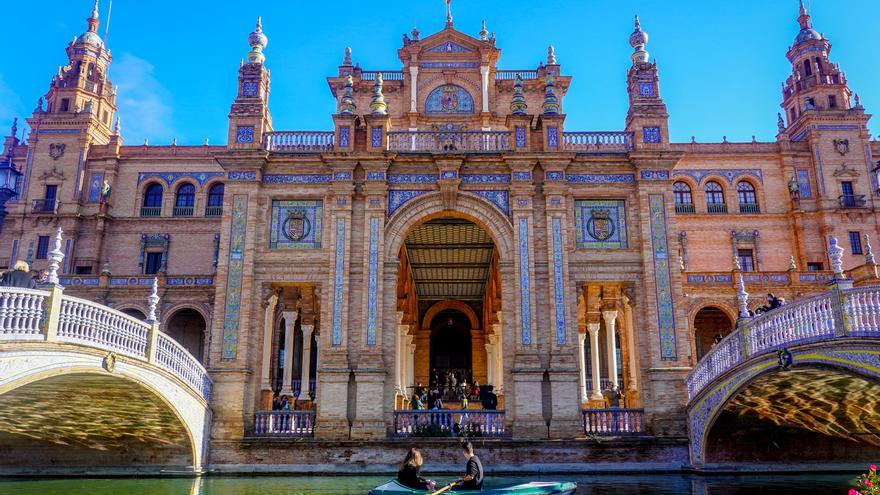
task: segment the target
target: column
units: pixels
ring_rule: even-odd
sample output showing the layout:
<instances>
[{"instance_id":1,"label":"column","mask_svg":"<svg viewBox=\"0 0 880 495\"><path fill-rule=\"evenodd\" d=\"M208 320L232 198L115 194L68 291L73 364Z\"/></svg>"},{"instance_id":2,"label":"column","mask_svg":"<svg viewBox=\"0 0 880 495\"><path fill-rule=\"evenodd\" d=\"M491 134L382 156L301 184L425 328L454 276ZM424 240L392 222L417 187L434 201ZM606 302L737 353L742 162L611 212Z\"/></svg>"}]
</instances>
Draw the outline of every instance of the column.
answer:
<instances>
[{"instance_id":1,"label":"column","mask_svg":"<svg viewBox=\"0 0 880 495\"><path fill-rule=\"evenodd\" d=\"M489 113L489 100L488 96L489 84L489 66L481 66L481 76L482 85L481 83L482 95L482 113Z\"/></svg>"},{"instance_id":2,"label":"column","mask_svg":"<svg viewBox=\"0 0 880 495\"><path fill-rule=\"evenodd\" d=\"M397 355L396 363L397 367L397 375L396 386L398 393L405 396L406 394L407 369L408 367L407 363L408 349L406 341L407 341L408 325L404 325L398 325L397 340L397 347L396 351Z\"/></svg>"},{"instance_id":3,"label":"column","mask_svg":"<svg viewBox=\"0 0 880 495\"><path fill-rule=\"evenodd\" d=\"M588 323L587 328L590 334L591 355L592 373L592 388L590 396L590 400L602 400L603 398L601 389L600 374L600 366L599 357L600 353L599 348L599 333L600 323Z\"/></svg>"},{"instance_id":4,"label":"column","mask_svg":"<svg viewBox=\"0 0 880 495\"><path fill-rule=\"evenodd\" d=\"M493 349L494 359L493 361L494 365L493 377L495 381L495 393L501 396L504 392L504 385L503 362L504 357L503 352L503 343L502 326L500 323L496 325L495 331L496 331Z\"/></svg>"},{"instance_id":5,"label":"column","mask_svg":"<svg viewBox=\"0 0 880 495\"><path fill-rule=\"evenodd\" d=\"M416 66L410 66L411 86L411 106L410 111L413 113L417 113L418 109L418 78L419 68Z\"/></svg>"},{"instance_id":6,"label":"column","mask_svg":"<svg viewBox=\"0 0 880 495\"><path fill-rule=\"evenodd\" d=\"M585 346L587 334L578 332L578 353L579 375L580 399L583 404L588 398L586 383L586 374L585 351Z\"/></svg>"},{"instance_id":7,"label":"column","mask_svg":"<svg viewBox=\"0 0 880 495\"><path fill-rule=\"evenodd\" d=\"M616 343L617 339L616 332L616 319L618 311L614 310L602 311L606 326L607 340L608 366L608 370L612 384L616 387L618 386L618 369L616 351Z\"/></svg>"},{"instance_id":8,"label":"column","mask_svg":"<svg viewBox=\"0 0 880 495\"><path fill-rule=\"evenodd\" d=\"M485 345L487 356L487 375L486 384L495 384L496 358L495 350L496 348L495 342L497 341L497 335L487 335L487 342Z\"/></svg>"},{"instance_id":9,"label":"column","mask_svg":"<svg viewBox=\"0 0 880 495\"><path fill-rule=\"evenodd\" d=\"M274 321L274 315L278 300L278 295L273 293L267 300L267 305L264 312L264 330L263 341L262 364L261 390L266 391L271 390L271 385L270 376L272 356L271 356Z\"/></svg>"},{"instance_id":10,"label":"column","mask_svg":"<svg viewBox=\"0 0 880 495\"><path fill-rule=\"evenodd\" d=\"M282 313L285 323L285 338L282 388L279 394L284 395L293 396L292 379L293 379L294 343L294 339L295 323L298 316L298 311L288 311Z\"/></svg>"},{"instance_id":11,"label":"column","mask_svg":"<svg viewBox=\"0 0 880 495\"><path fill-rule=\"evenodd\" d=\"M405 334L406 366L406 372L405 389L411 386L415 385L414 380L414 357L415 351L414 336L410 334Z\"/></svg>"},{"instance_id":12,"label":"column","mask_svg":"<svg viewBox=\"0 0 880 495\"><path fill-rule=\"evenodd\" d=\"M312 341L312 334L314 330L314 324L301 324L301 326L303 337L303 345L301 387L301 391L299 397L304 400L309 400L310 394L311 359Z\"/></svg>"}]
</instances>

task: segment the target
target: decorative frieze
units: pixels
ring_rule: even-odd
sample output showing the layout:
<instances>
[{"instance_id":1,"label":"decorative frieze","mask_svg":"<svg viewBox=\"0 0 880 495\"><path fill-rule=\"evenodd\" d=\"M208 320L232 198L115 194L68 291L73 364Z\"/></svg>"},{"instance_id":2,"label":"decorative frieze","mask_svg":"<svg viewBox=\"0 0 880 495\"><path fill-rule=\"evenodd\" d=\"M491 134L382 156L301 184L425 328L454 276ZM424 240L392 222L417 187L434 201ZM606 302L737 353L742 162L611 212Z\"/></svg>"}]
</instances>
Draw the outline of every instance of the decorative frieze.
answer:
<instances>
[{"instance_id":1,"label":"decorative frieze","mask_svg":"<svg viewBox=\"0 0 880 495\"><path fill-rule=\"evenodd\" d=\"M567 179L568 183L585 184L603 183L622 184L631 184L635 183L635 174L568 174Z\"/></svg>"},{"instance_id":2,"label":"decorative frieze","mask_svg":"<svg viewBox=\"0 0 880 495\"><path fill-rule=\"evenodd\" d=\"M340 346L342 343L342 319L344 299L344 289L343 284L344 276L345 254L346 218L337 218L336 223L336 234L335 251L334 274L333 311L332 322L332 346Z\"/></svg>"},{"instance_id":3,"label":"decorative frieze","mask_svg":"<svg viewBox=\"0 0 880 495\"><path fill-rule=\"evenodd\" d=\"M519 268L521 319L521 343L525 346L531 345L532 341L531 330L532 311L531 290L531 269L529 247L529 227L527 218L520 218L518 222L519 252Z\"/></svg>"},{"instance_id":4,"label":"decorative frieze","mask_svg":"<svg viewBox=\"0 0 880 495\"><path fill-rule=\"evenodd\" d=\"M388 192L388 216L390 217L400 207L407 202L419 196L431 192L428 190L392 190Z\"/></svg>"},{"instance_id":5,"label":"decorative frieze","mask_svg":"<svg viewBox=\"0 0 880 495\"><path fill-rule=\"evenodd\" d=\"M368 292L367 315L367 345L372 346L376 345L377 323L377 295L378 273L378 243L380 220L377 216L370 219L370 234L368 273Z\"/></svg>"},{"instance_id":6,"label":"decorative frieze","mask_svg":"<svg viewBox=\"0 0 880 495\"><path fill-rule=\"evenodd\" d=\"M651 194L649 198L649 215L656 298L661 357L664 360L673 360L677 359L676 346L674 312L672 293L671 270L670 265L664 195L660 194Z\"/></svg>"},{"instance_id":7,"label":"decorative frieze","mask_svg":"<svg viewBox=\"0 0 880 495\"><path fill-rule=\"evenodd\" d=\"M331 174L264 174L262 180L263 184L325 184L330 183L333 177Z\"/></svg>"},{"instance_id":8,"label":"decorative frieze","mask_svg":"<svg viewBox=\"0 0 880 495\"><path fill-rule=\"evenodd\" d=\"M188 178L198 182L200 186L204 186L208 181L214 178L223 176L224 172L140 172L138 175L138 185L146 180L155 178L163 180L169 186L181 179ZM232 179L232 175L237 172L229 172L230 180L256 180L255 171L253 179Z\"/></svg>"},{"instance_id":9,"label":"decorative frieze","mask_svg":"<svg viewBox=\"0 0 880 495\"><path fill-rule=\"evenodd\" d=\"M700 169L698 170L675 170L673 173L674 176L688 176L694 179L698 184L706 177L710 175L715 175L723 177L727 180L728 184L733 184L737 178L748 176L758 180L759 183L763 183L763 173L761 169Z\"/></svg>"},{"instance_id":10,"label":"decorative frieze","mask_svg":"<svg viewBox=\"0 0 880 495\"><path fill-rule=\"evenodd\" d=\"M231 224L228 268L227 266L226 309L223 326L222 349L221 360L233 360L237 358L238 342L238 331L240 319L242 283L244 276L244 254L248 204L248 195L235 195L232 202L233 206L231 217Z\"/></svg>"},{"instance_id":11,"label":"decorative frieze","mask_svg":"<svg viewBox=\"0 0 880 495\"><path fill-rule=\"evenodd\" d=\"M509 192L505 190L471 190L467 191L464 191L479 196L487 200L497 207L507 215L510 213L510 209Z\"/></svg>"}]
</instances>

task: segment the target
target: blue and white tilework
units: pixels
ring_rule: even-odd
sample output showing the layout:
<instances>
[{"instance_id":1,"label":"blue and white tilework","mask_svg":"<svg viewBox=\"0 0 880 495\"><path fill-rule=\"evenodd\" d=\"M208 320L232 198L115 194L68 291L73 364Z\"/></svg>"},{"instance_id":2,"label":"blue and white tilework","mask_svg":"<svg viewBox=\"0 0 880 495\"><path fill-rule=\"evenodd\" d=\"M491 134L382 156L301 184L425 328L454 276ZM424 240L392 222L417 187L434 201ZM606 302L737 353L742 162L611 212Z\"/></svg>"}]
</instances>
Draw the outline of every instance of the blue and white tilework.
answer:
<instances>
[{"instance_id":1,"label":"blue and white tilework","mask_svg":"<svg viewBox=\"0 0 880 495\"><path fill-rule=\"evenodd\" d=\"M516 148L525 148L527 143L526 142L526 128L523 126L515 126L515 144Z\"/></svg>"},{"instance_id":2,"label":"blue and white tilework","mask_svg":"<svg viewBox=\"0 0 880 495\"><path fill-rule=\"evenodd\" d=\"M810 178L808 169L797 169L796 173L799 193L801 199L807 199L812 198L812 191L810 182Z\"/></svg>"},{"instance_id":3,"label":"blue and white tilework","mask_svg":"<svg viewBox=\"0 0 880 495\"><path fill-rule=\"evenodd\" d=\"M661 141L660 127L643 127L643 142L651 144L659 144Z\"/></svg>"},{"instance_id":4,"label":"blue and white tilework","mask_svg":"<svg viewBox=\"0 0 880 495\"><path fill-rule=\"evenodd\" d=\"M377 337L377 295L378 273L378 247L379 227L380 219L374 216L370 221L369 269L368 286L367 328L367 345L372 346L376 345Z\"/></svg>"},{"instance_id":5,"label":"blue and white tilework","mask_svg":"<svg viewBox=\"0 0 880 495\"><path fill-rule=\"evenodd\" d=\"M442 68L476 68L480 67L479 62L424 62L419 65L419 67L424 68L435 68L433 69Z\"/></svg>"},{"instance_id":6,"label":"blue and white tilework","mask_svg":"<svg viewBox=\"0 0 880 495\"><path fill-rule=\"evenodd\" d=\"M230 181L257 181L257 171L229 171L226 178Z\"/></svg>"},{"instance_id":7,"label":"blue and white tilework","mask_svg":"<svg viewBox=\"0 0 880 495\"><path fill-rule=\"evenodd\" d=\"M428 115L443 115L472 114L476 111L473 97L462 87L450 84L447 84L436 88L429 93L425 102L425 113Z\"/></svg>"},{"instance_id":8,"label":"blue and white tilework","mask_svg":"<svg viewBox=\"0 0 880 495\"><path fill-rule=\"evenodd\" d=\"M523 171L516 171L512 173L512 179L516 181L531 181L532 175L531 177L531 172Z\"/></svg>"},{"instance_id":9,"label":"blue and white tilework","mask_svg":"<svg viewBox=\"0 0 880 495\"><path fill-rule=\"evenodd\" d=\"M352 180L352 172L343 171L341 172L335 172L333 175L333 180L337 181L341 181Z\"/></svg>"},{"instance_id":10,"label":"blue and white tilework","mask_svg":"<svg viewBox=\"0 0 880 495\"><path fill-rule=\"evenodd\" d=\"M386 173L384 172L368 172L367 175L367 180L376 181L382 181L386 180Z\"/></svg>"},{"instance_id":11,"label":"blue and white tilework","mask_svg":"<svg viewBox=\"0 0 880 495\"><path fill-rule=\"evenodd\" d=\"M322 244L323 200L273 200L270 221L270 234L269 249L320 249Z\"/></svg>"},{"instance_id":12,"label":"blue and white tilework","mask_svg":"<svg viewBox=\"0 0 880 495\"><path fill-rule=\"evenodd\" d=\"M645 97L651 97L655 96L655 86L653 82L639 82L638 85L639 91L639 95Z\"/></svg>"},{"instance_id":13,"label":"blue and white tilework","mask_svg":"<svg viewBox=\"0 0 880 495\"><path fill-rule=\"evenodd\" d=\"M670 172L667 170L640 170L640 180L669 180L670 176Z\"/></svg>"},{"instance_id":14,"label":"blue and white tilework","mask_svg":"<svg viewBox=\"0 0 880 495\"><path fill-rule=\"evenodd\" d=\"M382 127L375 126L371 128L371 146L374 148L381 148L383 145L383 131Z\"/></svg>"},{"instance_id":15,"label":"blue and white tilework","mask_svg":"<svg viewBox=\"0 0 880 495\"><path fill-rule=\"evenodd\" d=\"M390 216L405 203L419 196L431 192L427 190L391 190L388 194L388 216Z\"/></svg>"},{"instance_id":16,"label":"blue and white tilework","mask_svg":"<svg viewBox=\"0 0 880 495\"><path fill-rule=\"evenodd\" d=\"M221 177L225 174L222 172L140 172L138 175L138 185L147 179L156 178L163 180L166 184L171 185L178 180L186 178L194 180L203 186L210 180L217 177ZM230 180L256 180L256 172L229 172L229 176ZM249 173L254 173L254 179L233 179L233 174L246 174Z\"/></svg>"},{"instance_id":17,"label":"blue and white tilework","mask_svg":"<svg viewBox=\"0 0 880 495\"><path fill-rule=\"evenodd\" d=\"M244 81L242 87L242 96L247 97L253 98L259 96L259 83L256 81Z\"/></svg>"},{"instance_id":18,"label":"blue and white tilework","mask_svg":"<svg viewBox=\"0 0 880 495\"><path fill-rule=\"evenodd\" d=\"M587 184L598 183L627 184L631 184L635 183L635 174L567 174L567 181L570 183L583 183Z\"/></svg>"},{"instance_id":19,"label":"blue and white tilework","mask_svg":"<svg viewBox=\"0 0 880 495\"><path fill-rule=\"evenodd\" d=\"M520 287L521 319L521 341L522 345L531 345L531 322L532 306L530 285L531 285L530 271L529 238L529 232L528 219L524 218L520 218L518 222L519 239Z\"/></svg>"},{"instance_id":20,"label":"blue and white tilework","mask_svg":"<svg viewBox=\"0 0 880 495\"><path fill-rule=\"evenodd\" d=\"M462 183L495 183L506 184L510 182L511 178L510 174L464 174L460 176Z\"/></svg>"},{"instance_id":21,"label":"blue and white tilework","mask_svg":"<svg viewBox=\"0 0 880 495\"><path fill-rule=\"evenodd\" d=\"M576 240L577 248L614 249L624 249L628 247L625 200L575 200Z\"/></svg>"},{"instance_id":22,"label":"blue and white tilework","mask_svg":"<svg viewBox=\"0 0 880 495\"><path fill-rule=\"evenodd\" d=\"M96 202L100 201L103 183L103 175L100 173L92 173L90 177L89 183L88 202Z\"/></svg>"},{"instance_id":23,"label":"blue and white tilework","mask_svg":"<svg viewBox=\"0 0 880 495\"><path fill-rule=\"evenodd\" d=\"M452 41L447 41L441 44L427 49L425 52L432 53L442 52L451 53L458 53L471 52L471 49L470 49Z\"/></svg>"},{"instance_id":24,"label":"blue and white tilework","mask_svg":"<svg viewBox=\"0 0 880 495\"><path fill-rule=\"evenodd\" d=\"M350 145L350 132L351 128L347 126L343 126L339 128L339 136L340 147L344 148L348 148Z\"/></svg>"},{"instance_id":25,"label":"blue and white tilework","mask_svg":"<svg viewBox=\"0 0 880 495\"><path fill-rule=\"evenodd\" d=\"M333 176L329 174L264 174L262 182L266 184L326 184L330 182Z\"/></svg>"},{"instance_id":26,"label":"blue and white tilework","mask_svg":"<svg viewBox=\"0 0 880 495\"><path fill-rule=\"evenodd\" d=\"M661 360L676 360L676 345L674 313L670 265L664 196L660 194L651 194L649 198L649 216L653 257L658 323L661 352Z\"/></svg>"},{"instance_id":27,"label":"blue and white tilework","mask_svg":"<svg viewBox=\"0 0 880 495\"><path fill-rule=\"evenodd\" d=\"M443 170L440 175L441 180L442 179L455 179L458 177L458 173L456 171L452 170Z\"/></svg>"},{"instance_id":28,"label":"blue and white tilework","mask_svg":"<svg viewBox=\"0 0 880 495\"><path fill-rule=\"evenodd\" d=\"M558 345L566 344L565 293L563 270L563 251L561 218L555 217L551 221L552 227L552 244L554 275L554 294L555 316L556 340Z\"/></svg>"},{"instance_id":29,"label":"blue and white tilework","mask_svg":"<svg viewBox=\"0 0 880 495\"><path fill-rule=\"evenodd\" d=\"M436 183L439 178L439 174L388 174L388 182L393 184L400 183Z\"/></svg>"},{"instance_id":30,"label":"blue and white tilework","mask_svg":"<svg viewBox=\"0 0 880 495\"><path fill-rule=\"evenodd\" d=\"M236 143L241 144L250 144L254 142L254 126L238 126L236 134Z\"/></svg>"},{"instance_id":31,"label":"blue and white tilework","mask_svg":"<svg viewBox=\"0 0 880 495\"><path fill-rule=\"evenodd\" d=\"M345 228L346 218L337 218L336 225L335 259L334 272L334 293L333 308L332 331L332 346L340 346L342 343L342 318L344 298L343 284L344 276L345 246L346 226Z\"/></svg>"},{"instance_id":32,"label":"blue and white tilework","mask_svg":"<svg viewBox=\"0 0 880 495\"><path fill-rule=\"evenodd\" d=\"M714 175L724 177L731 186L739 178L743 176L749 176L759 181L759 183L763 183L763 173L761 169L699 169L697 170L675 170L672 176L678 176L685 175L691 177L698 183L710 175Z\"/></svg>"},{"instance_id":33,"label":"blue and white tilework","mask_svg":"<svg viewBox=\"0 0 880 495\"><path fill-rule=\"evenodd\" d=\"M558 141L559 135L557 127L549 127L547 130L548 146L553 149L556 149L558 146Z\"/></svg>"},{"instance_id":34,"label":"blue and white tilework","mask_svg":"<svg viewBox=\"0 0 880 495\"><path fill-rule=\"evenodd\" d=\"M248 202L247 195L234 195L233 200L233 209L232 213L227 280L225 312L223 331L221 360L235 360L237 355L238 331L240 322L241 296L243 279L244 257Z\"/></svg>"},{"instance_id":35,"label":"blue and white tilework","mask_svg":"<svg viewBox=\"0 0 880 495\"><path fill-rule=\"evenodd\" d=\"M482 197L487 200L497 207L507 215L509 215L510 211L509 192L505 190L470 190L466 192Z\"/></svg>"},{"instance_id":36,"label":"blue and white tilework","mask_svg":"<svg viewBox=\"0 0 880 495\"><path fill-rule=\"evenodd\" d=\"M545 174L545 179L548 181L561 181L565 180L565 173L560 171L546 171Z\"/></svg>"}]
</instances>

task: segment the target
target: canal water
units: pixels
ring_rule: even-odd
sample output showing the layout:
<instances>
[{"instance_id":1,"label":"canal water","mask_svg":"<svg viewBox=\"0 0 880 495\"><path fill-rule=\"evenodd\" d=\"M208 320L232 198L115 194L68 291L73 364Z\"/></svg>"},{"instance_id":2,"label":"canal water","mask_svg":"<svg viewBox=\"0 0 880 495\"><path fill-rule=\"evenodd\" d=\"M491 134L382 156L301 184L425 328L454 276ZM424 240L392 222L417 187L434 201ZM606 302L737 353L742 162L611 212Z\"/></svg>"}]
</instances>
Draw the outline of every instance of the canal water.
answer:
<instances>
[{"instance_id":1,"label":"canal water","mask_svg":"<svg viewBox=\"0 0 880 495\"><path fill-rule=\"evenodd\" d=\"M372 488L386 481L389 477L359 476L332 477L328 476L308 477L263 476L259 477L208 477L197 479L118 478L114 479L34 479L0 480L0 495L288 495L364 495ZM579 484L578 494L649 494L653 495L680 494L704 495L709 494L795 494L802 495L847 494L856 474L840 474L717 476L677 475L616 475L544 475L532 477L533 480L575 481ZM488 478L484 488L527 481L519 478ZM445 478L438 478L439 482L450 481Z\"/></svg>"}]
</instances>

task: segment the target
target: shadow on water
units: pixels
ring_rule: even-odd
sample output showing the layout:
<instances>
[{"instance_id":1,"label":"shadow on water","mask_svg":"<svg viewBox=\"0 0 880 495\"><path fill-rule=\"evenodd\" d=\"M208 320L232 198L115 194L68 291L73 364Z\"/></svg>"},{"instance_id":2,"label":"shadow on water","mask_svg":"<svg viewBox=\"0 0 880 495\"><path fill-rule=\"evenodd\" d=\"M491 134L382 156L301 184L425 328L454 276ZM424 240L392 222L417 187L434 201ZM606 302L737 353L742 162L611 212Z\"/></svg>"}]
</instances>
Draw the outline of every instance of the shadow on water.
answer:
<instances>
[{"instance_id":1,"label":"shadow on water","mask_svg":"<svg viewBox=\"0 0 880 495\"><path fill-rule=\"evenodd\" d=\"M0 481L0 495L287 495L364 495L372 488L386 481L387 477L364 476L326 477L210 477L193 480L182 478L173 479L137 478L95 479L25 479ZM546 480L575 481L579 484L578 494L604 495L639 494L664 495L668 494L725 495L765 493L774 494L800 494L807 493L811 495L846 494L855 475L849 474L815 475L757 475L735 476L661 475L616 475L548 475L539 477ZM506 478L487 479L486 488L514 484L530 479ZM447 482L445 477L437 481Z\"/></svg>"}]
</instances>

